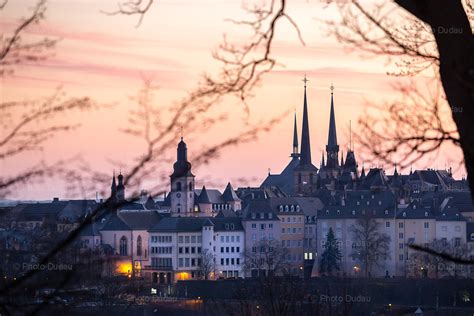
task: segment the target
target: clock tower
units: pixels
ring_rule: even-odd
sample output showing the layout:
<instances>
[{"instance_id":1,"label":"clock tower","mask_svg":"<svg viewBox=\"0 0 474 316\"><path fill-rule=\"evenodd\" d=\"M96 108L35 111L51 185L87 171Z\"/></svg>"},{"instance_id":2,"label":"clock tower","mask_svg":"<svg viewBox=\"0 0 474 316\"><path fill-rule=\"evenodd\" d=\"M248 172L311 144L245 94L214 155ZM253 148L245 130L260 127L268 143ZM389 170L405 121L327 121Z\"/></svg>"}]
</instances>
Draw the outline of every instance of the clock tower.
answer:
<instances>
[{"instance_id":1,"label":"clock tower","mask_svg":"<svg viewBox=\"0 0 474 316\"><path fill-rule=\"evenodd\" d=\"M170 176L171 180L171 190L170 194L171 204L171 212L172 216L192 216L194 211L194 176L191 171L191 163L187 161L187 147L181 136L181 140L178 145L177 150L177 160L173 166L173 172Z\"/></svg>"}]
</instances>

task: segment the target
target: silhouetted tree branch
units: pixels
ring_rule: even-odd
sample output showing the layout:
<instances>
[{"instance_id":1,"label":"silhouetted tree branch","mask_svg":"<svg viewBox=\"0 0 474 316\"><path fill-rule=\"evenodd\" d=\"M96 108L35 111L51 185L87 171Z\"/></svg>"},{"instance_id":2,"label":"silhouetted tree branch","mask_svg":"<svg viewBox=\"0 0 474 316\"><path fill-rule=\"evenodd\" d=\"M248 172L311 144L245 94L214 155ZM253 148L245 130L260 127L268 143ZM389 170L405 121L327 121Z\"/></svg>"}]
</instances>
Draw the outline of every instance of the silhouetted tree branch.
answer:
<instances>
[{"instance_id":1,"label":"silhouetted tree branch","mask_svg":"<svg viewBox=\"0 0 474 316\"><path fill-rule=\"evenodd\" d=\"M33 61L34 62L42 60L48 57L51 50L57 42L57 39L53 39L43 38L39 40L27 41L24 38L24 33L29 29L40 23L44 19L46 8L46 0L39 0L33 8L31 15L25 18L18 23L10 34L3 34L0 41L1 45L0 52L0 75L2 76L13 71L10 67L29 61ZM0 4L0 10L4 9L9 2L6 0Z\"/></svg>"}]
</instances>

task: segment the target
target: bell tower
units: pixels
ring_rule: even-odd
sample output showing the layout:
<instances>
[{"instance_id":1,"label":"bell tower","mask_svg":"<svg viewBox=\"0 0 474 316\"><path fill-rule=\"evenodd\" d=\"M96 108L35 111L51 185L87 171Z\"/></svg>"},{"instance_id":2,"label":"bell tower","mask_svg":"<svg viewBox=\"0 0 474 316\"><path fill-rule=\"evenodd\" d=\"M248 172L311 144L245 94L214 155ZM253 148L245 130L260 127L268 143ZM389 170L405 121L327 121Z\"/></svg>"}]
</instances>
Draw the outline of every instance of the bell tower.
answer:
<instances>
[{"instance_id":1,"label":"bell tower","mask_svg":"<svg viewBox=\"0 0 474 316\"><path fill-rule=\"evenodd\" d=\"M171 182L171 189L170 193L171 205L171 212L172 216L192 216L194 212L194 176L191 171L191 164L187 159L187 147L181 136L181 140L178 145L177 150L177 160L173 166L173 172L170 176Z\"/></svg>"}]
</instances>

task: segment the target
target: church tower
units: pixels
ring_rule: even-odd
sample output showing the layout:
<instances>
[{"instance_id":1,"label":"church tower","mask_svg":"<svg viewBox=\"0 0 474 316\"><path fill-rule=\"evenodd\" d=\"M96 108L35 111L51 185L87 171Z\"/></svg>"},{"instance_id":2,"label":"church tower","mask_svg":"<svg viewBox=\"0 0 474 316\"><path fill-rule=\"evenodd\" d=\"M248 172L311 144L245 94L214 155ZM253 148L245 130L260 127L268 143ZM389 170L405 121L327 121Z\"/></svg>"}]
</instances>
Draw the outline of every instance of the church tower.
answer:
<instances>
[{"instance_id":1,"label":"church tower","mask_svg":"<svg viewBox=\"0 0 474 316\"><path fill-rule=\"evenodd\" d=\"M298 165L294 171L294 186L296 195L305 196L311 195L316 190L317 168L312 164L311 157L310 137L309 126L309 121L306 88L307 79L306 76L303 80L304 84L304 94L303 117L301 143L300 160Z\"/></svg>"},{"instance_id":2,"label":"church tower","mask_svg":"<svg viewBox=\"0 0 474 316\"><path fill-rule=\"evenodd\" d=\"M178 145L177 150L177 160L173 166L174 172L170 175L171 181L171 190L170 194L171 204L171 212L173 216L192 216L194 209L194 180L195 176L191 173L191 164L187 159L187 147L181 136L181 140Z\"/></svg>"},{"instance_id":3,"label":"church tower","mask_svg":"<svg viewBox=\"0 0 474 316\"><path fill-rule=\"evenodd\" d=\"M326 161L321 164L321 168L319 174L322 179L333 179L339 176L341 171L342 165L344 164L342 156L341 159L341 166L339 160L339 146L337 142L337 137L336 124L334 104L334 97L333 95L334 87L335 86L331 85L330 115L329 120L328 139L326 147Z\"/></svg>"},{"instance_id":4,"label":"church tower","mask_svg":"<svg viewBox=\"0 0 474 316\"><path fill-rule=\"evenodd\" d=\"M290 157L295 158L299 158L300 154L299 156L298 148L299 149L297 129L297 121L296 114L295 112L294 119L294 129L293 142L292 153L290 156Z\"/></svg>"},{"instance_id":5,"label":"church tower","mask_svg":"<svg viewBox=\"0 0 474 316\"><path fill-rule=\"evenodd\" d=\"M335 168L339 167L338 161L339 147L337 143L337 136L336 129L335 114L334 107L333 92L334 88L331 84L331 96L330 115L329 126L328 137L328 141L326 146L327 160L326 166L329 168Z\"/></svg>"}]
</instances>

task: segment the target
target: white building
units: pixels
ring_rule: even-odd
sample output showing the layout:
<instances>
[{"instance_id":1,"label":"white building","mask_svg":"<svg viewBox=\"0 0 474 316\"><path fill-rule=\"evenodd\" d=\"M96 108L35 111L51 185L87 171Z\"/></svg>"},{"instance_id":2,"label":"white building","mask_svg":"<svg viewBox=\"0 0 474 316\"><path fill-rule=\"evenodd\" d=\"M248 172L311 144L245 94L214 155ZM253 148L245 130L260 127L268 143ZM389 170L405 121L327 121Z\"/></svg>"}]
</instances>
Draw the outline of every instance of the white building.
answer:
<instances>
[{"instance_id":1,"label":"white building","mask_svg":"<svg viewBox=\"0 0 474 316\"><path fill-rule=\"evenodd\" d=\"M202 217L170 217L163 219L150 230L150 265L146 267L148 277L155 283L163 284L175 282L181 280L195 279L237 277L243 276L244 232L240 218L234 217L229 218L223 217L206 218Z\"/></svg>"}]
</instances>

